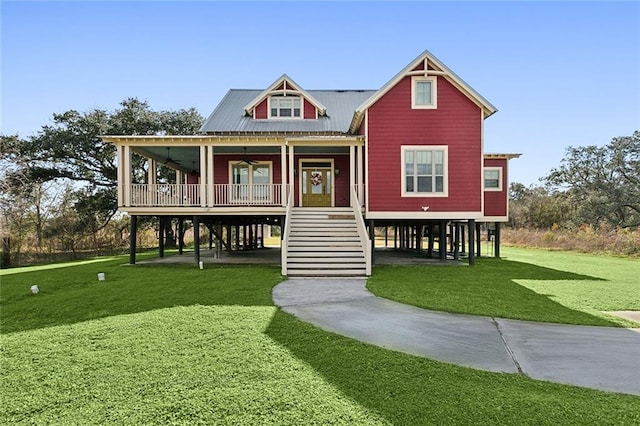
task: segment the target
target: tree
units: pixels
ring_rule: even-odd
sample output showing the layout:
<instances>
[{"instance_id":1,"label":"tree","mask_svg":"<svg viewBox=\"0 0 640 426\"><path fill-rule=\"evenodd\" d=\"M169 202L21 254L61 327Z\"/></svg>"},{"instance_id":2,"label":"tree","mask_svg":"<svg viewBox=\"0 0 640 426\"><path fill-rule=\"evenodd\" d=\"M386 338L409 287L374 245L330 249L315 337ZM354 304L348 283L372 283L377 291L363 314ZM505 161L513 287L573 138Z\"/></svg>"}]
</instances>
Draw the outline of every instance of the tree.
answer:
<instances>
[{"instance_id":1,"label":"tree","mask_svg":"<svg viewBox=\"0 0 640 426\"><path fill-rule=\"evenodd\" d=\"M101 140L100 135L150 135L195 134L204 120L194 108L171 111L153 111L147 103L133 98L123 100L119 108L113 112L97 109L84 113L73 110L53 115L53 124L44 126L37 134L26 139L21 139L14 136L2 137L0 143L2 150L0 160L16 163L28 164L28 175L32 182L49 182L59 179L73 180L76 192L72 198L76 200L74 206L87 231L94 232L105 226L117 210L116 191L117 184L116 147ZM132 166L139 171L144 167L139 157Z\"/></svg>"},{"instance_id":2,"label":"tree","mask_svg":"<svg viewBox=\"0 0 640 426\"><path fill-rule=\"evenodd\" d=\"M618 227L637 227L640 223L640 132L636 131L632 136L615 137L607 146L569 147L559 167L552 170L545 180L549 185L565 191L576 207L576 217L583 222L596 226L605 223Z\"/></svg>"}]
</instances>

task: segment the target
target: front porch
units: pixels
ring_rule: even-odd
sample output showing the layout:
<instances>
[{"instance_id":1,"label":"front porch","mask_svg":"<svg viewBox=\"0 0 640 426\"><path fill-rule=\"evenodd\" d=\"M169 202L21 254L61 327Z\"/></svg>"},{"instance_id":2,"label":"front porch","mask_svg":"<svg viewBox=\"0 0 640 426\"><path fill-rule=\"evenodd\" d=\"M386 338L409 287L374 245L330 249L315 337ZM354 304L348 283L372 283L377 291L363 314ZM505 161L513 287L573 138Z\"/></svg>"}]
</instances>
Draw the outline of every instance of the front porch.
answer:
<instances>
[{"instance_id":1,"label":"front porch","mask_svg":"<svg viewBox=\"0 0 640 426\"><path fill-rule=\"evenodd\" d=\"M139 215L194 214L284 214L289 200L296 206L341 207L351 206L352 186L360 204L364 205L364 137L339 135L299 136L209 136L106 136L102 138L117 145L118 159L118 206L120 211Z\"/></svg>"}]
</instances>

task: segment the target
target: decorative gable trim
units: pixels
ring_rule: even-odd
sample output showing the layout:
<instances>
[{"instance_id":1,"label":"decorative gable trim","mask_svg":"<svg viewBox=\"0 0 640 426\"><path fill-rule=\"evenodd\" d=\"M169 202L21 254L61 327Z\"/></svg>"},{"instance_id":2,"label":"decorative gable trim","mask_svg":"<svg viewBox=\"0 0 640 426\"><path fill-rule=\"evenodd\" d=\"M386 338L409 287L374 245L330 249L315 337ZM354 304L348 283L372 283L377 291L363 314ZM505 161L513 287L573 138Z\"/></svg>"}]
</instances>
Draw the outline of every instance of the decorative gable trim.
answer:
<instances>
[{"instance_id":1,"label":"decorative gable trim","mask_svg":"<svg viewBox=\"0 0 640 426\"><path fill-rule=\"evenodd\" d=\"M307 92L303 89L288 76L284 73L283 75L262 92L248 104L244 108L245 113L250 116L254 116L254 111L256 107L269 97L276 95L285 96L290 95L295 96L299 96L304 100L311 104L317 111L317 115L326 115L326 107L323 105Z\"/></svg>"},{"instance_id":2,"label":"decorative gable trim","mask_svg":"<svg viewBox=\"0 0 640 426\"><path fill-rule=\"evenodd\" d=\"M349 130L350 134L356 132L360 126L364 117L365 111L373 105L404 78L408 76L420 76L424 77L437 76L444 78L450 82L459 90L483 110L485 119L496 112L498 109L489 102L427 50L426 50L402 70L356 109Z\"/></svg>"}]
</instances>

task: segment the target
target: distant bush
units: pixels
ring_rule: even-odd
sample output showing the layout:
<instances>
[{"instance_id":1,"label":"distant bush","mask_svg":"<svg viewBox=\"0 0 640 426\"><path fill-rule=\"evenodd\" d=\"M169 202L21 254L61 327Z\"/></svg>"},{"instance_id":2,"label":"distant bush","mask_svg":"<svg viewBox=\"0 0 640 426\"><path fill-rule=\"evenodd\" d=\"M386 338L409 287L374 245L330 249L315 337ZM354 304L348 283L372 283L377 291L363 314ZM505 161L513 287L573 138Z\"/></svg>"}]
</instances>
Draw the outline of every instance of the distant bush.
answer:
<instances>
[{"instance_id":1,"label":"distant bush","mask_svg":"<svg viewBox=\"0 0 640 426\"><path fill-rule=\"evenodd\" d=\"M502 240L506 245L576 251L588 253L603 253L628 256L640 256L640 230L625 228L613 228L605 226L596 229L589 225L583 225L578 228L571 230L553 226L549 230L529 229L504 229L502 233Z\"/></svg>"}]
</instances>

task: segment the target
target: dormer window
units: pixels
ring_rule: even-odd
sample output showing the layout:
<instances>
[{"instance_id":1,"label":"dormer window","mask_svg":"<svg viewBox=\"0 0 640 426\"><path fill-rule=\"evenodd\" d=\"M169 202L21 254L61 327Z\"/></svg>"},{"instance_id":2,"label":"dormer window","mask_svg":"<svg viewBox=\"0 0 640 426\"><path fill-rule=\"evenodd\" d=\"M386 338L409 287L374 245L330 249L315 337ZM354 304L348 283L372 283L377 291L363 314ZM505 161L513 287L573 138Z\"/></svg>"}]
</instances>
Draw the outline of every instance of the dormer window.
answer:
<instances>
[{"instance_id":1,"label":"dormer window","mask_svg":"<svg viewBox=\"0 0 640 426\"><path fill-rule=\"evenodd\" d=\"M302 101L300 97L296 96L272 96L270 99L270 118L302 118Z\"/></svg>"}]
</instances>

